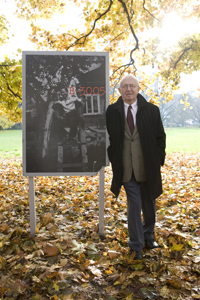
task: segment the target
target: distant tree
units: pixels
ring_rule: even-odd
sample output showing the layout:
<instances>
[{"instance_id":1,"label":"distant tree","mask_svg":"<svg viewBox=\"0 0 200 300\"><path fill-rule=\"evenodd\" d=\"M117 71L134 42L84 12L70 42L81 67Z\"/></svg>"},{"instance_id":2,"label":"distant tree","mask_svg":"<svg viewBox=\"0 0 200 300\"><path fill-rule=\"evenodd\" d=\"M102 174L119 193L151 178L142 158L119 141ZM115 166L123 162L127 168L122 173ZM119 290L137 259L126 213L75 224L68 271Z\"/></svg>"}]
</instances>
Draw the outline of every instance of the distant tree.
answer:
<instances>
[{"instance_id":1,"label":"distant tree","mask_svg":"<svg viewBox=\"0 0 200 300\"><path fill-rule=\"evenodd\" d=\"M0 116L2 116L1 120L1 124L2 128L5 128L5 121L8 117L13 123L21 120L21 110L18 105L22 98L21 95L21 63L14 60L11 61L7 56L4 61L0 63ZM8 34L9 32L8 28L9 24L4 15L0 15L0 46L8 42L9 40ZM11 125L13 124L9 124L9 126Z\"/></svg>"},{"instance_id":2,"label":"distant tree","mask_svg":"<svg viewBox=\"0 0 200 300\"><path fill-rule=\"evenodd\" d=\"M182 94L176 94L173 99L173 100L168 102L164 99L163 98L159 99L159 106L164 126L186 126L186 122L189 121L193 120L195 124L196 123L199 124L200 118L200 100L197 95L198 94L194 93L188 92L190 93Z\"/></svg>"},{"instance_id":3,"label":"distant tree","mask_svg":"<svg viewBox=\"0 0 200 300\"><path fill-rule=\"evenodd\" d=\"M14 59L12 60L5 56L5 60L0 64L0 116L2 115L6 115L13 123L21 121L22 117L21 102L22 104L22 64L21 60L18 61Z\"/></svg>"},{"instance_id":4,"label":"distant tree","mask_svg":"<svg viewBox=\"0 0 200 300\"><path fill-rule=\"evenodd\" d=\"M175 99L169 102L166 102L166 101L163 97L159 99L159 107L161 115L161 116L164 126L167 126L170 121L170 119L172 119L175 111L177 107L177 99ZM176 121L177 123L177 120ZM172 121L171 122L172 124Z\"/></svg>"},{"instance_id":5,"label":"distant tree","mask_svg":"<svg viewBox=\"0 0 200 300\"><path fill-rule=\"evenodd\" d=\"M200 127L200 100L198 96L196 95L198 94L191 93L186 94L188 95L188 101L190 104L190 117L194 122L195 123L199 125Z\"/></svg>"},{"instance_id":6,"label":"distant tree","mask_svg":"<svg viewBox=\"0 0 200 300\"><path fill-rule=\"evenodd\" d=\"M192 118L194 121L195 122L200 125L200 99L196 98L197 99L193 102L193 106L192 113L193 111Z\"/></svg>"},{"instance_id":7,"label":"distant tree","mask_svg":"<svg viewBox=\"0 0 200 300\"><path fill-rule=\"evenodd\" d=\"M13 124L13 122L8 119L5 115L1 116L0 117L0 128L4 130L5 129L10 128Z\"/></svg>"}]
</instances>

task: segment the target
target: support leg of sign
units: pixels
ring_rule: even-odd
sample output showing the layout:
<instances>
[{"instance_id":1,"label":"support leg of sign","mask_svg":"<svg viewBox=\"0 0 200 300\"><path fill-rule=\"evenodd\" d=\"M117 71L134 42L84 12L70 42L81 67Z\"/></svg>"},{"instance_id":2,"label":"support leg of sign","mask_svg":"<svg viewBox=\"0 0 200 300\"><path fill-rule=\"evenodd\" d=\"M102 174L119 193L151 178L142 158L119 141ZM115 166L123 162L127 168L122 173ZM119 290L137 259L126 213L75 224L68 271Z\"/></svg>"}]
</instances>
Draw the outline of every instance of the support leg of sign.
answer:
<instances>
[{"instance_id":1,"label":"support leg of sign","mask_svg":"<svg viewBox=\"0 0 200 300\"><path fill-rule=\"evenodd\" d=\"M100 237L104 238L104 180L105 172L104 167L102 167L99 174L99 233Z\"/></svg>"},{"instance_id":2,"label":"support leg of sign","mask_svg":"<svg viewBox=\"0 0 200 300\"><path fill-rule=\"evenodd\" d=\"M31 236L34 236L36 232L36 216L35 199L35 190L34 181L34 177L29 177L29 200L30 216L30 228Z\"/></svg>"}]
</instances>

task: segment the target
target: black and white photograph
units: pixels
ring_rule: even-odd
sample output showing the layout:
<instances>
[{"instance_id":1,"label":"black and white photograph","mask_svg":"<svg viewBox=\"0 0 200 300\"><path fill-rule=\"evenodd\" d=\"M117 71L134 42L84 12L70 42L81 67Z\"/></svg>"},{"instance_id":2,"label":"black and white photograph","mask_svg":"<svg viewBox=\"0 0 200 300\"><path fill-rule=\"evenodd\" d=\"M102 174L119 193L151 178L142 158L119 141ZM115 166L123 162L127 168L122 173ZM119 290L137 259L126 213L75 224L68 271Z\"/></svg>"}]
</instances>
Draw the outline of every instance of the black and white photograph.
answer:
<instances>
[{"instance_id":1,"label":"black and white photograph","mask_svg":"<svg viewBox=\"0 0 200 300\"><path fill-rule=\"evenodd\" d=\"M104 166L108 165L106 153L107 142L105 118L105 111L109 101L109 81L108 52L72 52L40 51L23 51L23 172L25 176L46 175L92 175L97 173Z\"/></svg>"}]
</instances>

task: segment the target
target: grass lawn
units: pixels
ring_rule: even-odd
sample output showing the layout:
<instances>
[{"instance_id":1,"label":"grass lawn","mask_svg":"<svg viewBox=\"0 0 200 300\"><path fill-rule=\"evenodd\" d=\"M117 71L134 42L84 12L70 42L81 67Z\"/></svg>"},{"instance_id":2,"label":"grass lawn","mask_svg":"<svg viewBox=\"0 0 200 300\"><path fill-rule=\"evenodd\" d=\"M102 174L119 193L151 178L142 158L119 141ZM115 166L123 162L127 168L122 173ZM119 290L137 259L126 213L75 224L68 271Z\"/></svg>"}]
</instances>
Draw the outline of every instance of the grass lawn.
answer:
<instances>
[{"instance_id":1,"label":"grass lawn","mask_svg":"<svg viewBox=\"0 0 200 300\"><path fill-rule=\"evenodd\" d=\"M178 152L200 152L200 128L165 128L166 136L166 149L167 153Z\"/></svg>"},{"instance_id":2,"label":"grass lawn","mask_svg":"<svg viewBox=\"0 0 200 300\"><path fill-rule=\"evenodd\" d=\"M14 156L22 156L22 130L7 130L3 131L0 131L0 159Z\"/></svg>"},{"instance_id":3,"label":"grass lawn","mask_svg":"<svg viewBox=\"0 0 200 300\"><path fill-rule=\"evenodd\" d=\"M167 150L166 148L167 153L178 152L200 152L200 128L166 128L165 130L167 138ZM22 156L22 130L6 130L4 131L0 131L0 159L8 157L17 156Z\"/></svg>"}]
</instances>

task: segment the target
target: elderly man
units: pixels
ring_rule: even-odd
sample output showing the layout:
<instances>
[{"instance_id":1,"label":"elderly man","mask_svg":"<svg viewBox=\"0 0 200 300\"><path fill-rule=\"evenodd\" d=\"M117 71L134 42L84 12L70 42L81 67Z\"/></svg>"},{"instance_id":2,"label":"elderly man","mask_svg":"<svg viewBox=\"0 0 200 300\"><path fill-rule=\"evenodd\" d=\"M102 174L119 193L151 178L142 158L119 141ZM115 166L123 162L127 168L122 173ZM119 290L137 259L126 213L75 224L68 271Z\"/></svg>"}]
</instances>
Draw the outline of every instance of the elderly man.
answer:
<instances>
[{"instance_id":1,"label":"elderly man","mask_svg":"<svg viewBox=\"0 0 200 300\"><path fill-rule=\"evenodd\" d=\"M108 156L112 166L113 176L112 180L111 191L118 197L122 185L124 186L127 197L128 221L129 240L130 254L135 253L134 259L138 259L142 258L142 250L144 246L149 249L158 248L159 246L154 238L154 232L156 209L155 199L162 193L162 185L160 168L164 164L165 156L165 144L166 138L158 107L146 101L143 96L139 94L140 87L136 78L131 75L127 75L120 81L119 91L121 95L115 103L108 106L106 113L107 130L109 135L110 144L108 148ZM143 223L141 217L141 209L143 213Z\"/></svg>"}]
</instances>

